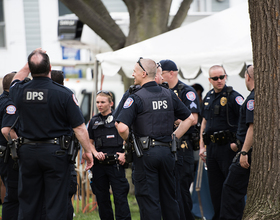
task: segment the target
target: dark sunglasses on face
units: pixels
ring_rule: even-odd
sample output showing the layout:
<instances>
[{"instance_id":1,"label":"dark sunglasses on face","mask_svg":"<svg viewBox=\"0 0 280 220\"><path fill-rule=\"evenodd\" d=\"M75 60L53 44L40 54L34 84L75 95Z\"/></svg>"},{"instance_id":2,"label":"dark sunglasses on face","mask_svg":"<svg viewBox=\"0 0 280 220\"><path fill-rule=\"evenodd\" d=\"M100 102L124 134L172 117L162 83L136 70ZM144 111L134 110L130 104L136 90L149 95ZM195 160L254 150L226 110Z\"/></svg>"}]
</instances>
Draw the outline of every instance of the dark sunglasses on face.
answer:
<instances>
[{"instance_id":1,"label":"dark sunglasses on face","mask_svg":"<svg viewBox=\"0 0 280 220\"><path fill-rule=\"evenodd\" d=\"M217 77L210 77L210 79L214 80L212 81L217 81L219 79L223 80L224 79L226 75L221 75Z\"/></svg>"}]
</instances>

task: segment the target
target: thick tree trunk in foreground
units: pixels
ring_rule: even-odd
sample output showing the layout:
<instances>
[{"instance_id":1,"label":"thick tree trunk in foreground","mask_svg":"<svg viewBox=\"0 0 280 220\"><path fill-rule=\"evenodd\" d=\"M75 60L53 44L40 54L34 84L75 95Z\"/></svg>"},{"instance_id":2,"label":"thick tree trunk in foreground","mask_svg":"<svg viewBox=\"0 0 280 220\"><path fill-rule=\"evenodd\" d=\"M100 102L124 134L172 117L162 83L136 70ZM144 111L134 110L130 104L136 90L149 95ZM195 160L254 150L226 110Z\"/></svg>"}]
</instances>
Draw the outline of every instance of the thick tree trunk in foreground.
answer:
<instances>
[{"instance_id":1,"label":"thick tree trunk in foreground","mask_svg":"<svg viewBox=\"0 0 280 220\"><path fill-rule=\"evenodd\" d=\"M279 18L280 10L280 4L279 0L249 0L249 9L251 21L251 32L253 48L253 56L255 79L255 99L254 132L254 141L251 168L251 174L248 188L247 201L246 207L244 213L243 219L280 219L280 145L280 116L280 62L279 58L280 42L280 22Z\"/></svg>"}]
</instances>

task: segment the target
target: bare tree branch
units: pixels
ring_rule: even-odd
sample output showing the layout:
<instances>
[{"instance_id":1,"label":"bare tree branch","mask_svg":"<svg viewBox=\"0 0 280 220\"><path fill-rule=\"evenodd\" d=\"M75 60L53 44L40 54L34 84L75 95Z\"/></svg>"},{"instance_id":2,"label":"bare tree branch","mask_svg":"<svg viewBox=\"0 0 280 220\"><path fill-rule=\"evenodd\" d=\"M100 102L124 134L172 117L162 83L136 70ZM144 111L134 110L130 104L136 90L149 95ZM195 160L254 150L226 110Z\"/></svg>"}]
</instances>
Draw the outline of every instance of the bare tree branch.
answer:
<instances>
[{"instance_id":1,"label":"bare tree branch","mask_svg":"<svg viewBox=\"0 0 280 220\"><path fill-rule=\"evenodd\" d=\"M97 34L108 43L110 47L114 50L116 50L124 47L126 39L126 37L122 31L119 27L115 22L113 23L108 21L109 16L110 16L107 10L105 11L101 11L103 12L102 16L94 10L91 9L86 3L81 0L61 0L66 6L78 16L81 21L89 26ZM103 6L103 3L99 0L92 0L95 1L95 5L102 4ZM101 9L103 7L99 5L97 8ZM106 14L107 11L106 19L104 19L104 15Z\"/></svg>"},{"instance_id":2,"label":"bare tree branch","mask_svg":"<svg viewBox=\"0 0 280 220\"><path fill-rule=\"evenodd\" d=\"M187 16L188 12L190 8L190 6L193 0L183 0L177 12L172 21L172 22L168 28L168 30L172 30L181 26L181 25Z\"/></svg>"}]
</instances>

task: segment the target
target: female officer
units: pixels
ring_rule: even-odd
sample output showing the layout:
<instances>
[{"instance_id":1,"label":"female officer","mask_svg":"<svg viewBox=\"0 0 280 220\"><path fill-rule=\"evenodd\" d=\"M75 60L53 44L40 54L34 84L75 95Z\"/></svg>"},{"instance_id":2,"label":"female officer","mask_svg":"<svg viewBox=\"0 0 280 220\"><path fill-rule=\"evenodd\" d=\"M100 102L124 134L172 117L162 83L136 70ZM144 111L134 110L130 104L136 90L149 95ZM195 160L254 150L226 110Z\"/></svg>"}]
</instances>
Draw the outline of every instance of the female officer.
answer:
<instances>
[{"instance_id":1,"label":"female officer","mask_svg":"<svg viewBox=\"0 0 280 220\"><path fill-rule=\"evenodd\" d=\"M90 140L94 147L93 153L94 155L94 165L91 169L93 175L91 185L92 190L96 197L99 208L99 215L101 219L114 220L110 197L110 185L111 185L114 197L115 211L115 216L116 220L124 220L131 219L130 212L127 200L127 196L129 189L129 185L125 175L124 165L125 159L122 147L123 145L123 140L119 135L115 127L115 120L112 114L111 108L113 105L112 94L106 91L100 90L102 91L97 92L96 103L98 109L100 113L93 116L89 124L88 129Z\"/></svg>"}]
</instances>

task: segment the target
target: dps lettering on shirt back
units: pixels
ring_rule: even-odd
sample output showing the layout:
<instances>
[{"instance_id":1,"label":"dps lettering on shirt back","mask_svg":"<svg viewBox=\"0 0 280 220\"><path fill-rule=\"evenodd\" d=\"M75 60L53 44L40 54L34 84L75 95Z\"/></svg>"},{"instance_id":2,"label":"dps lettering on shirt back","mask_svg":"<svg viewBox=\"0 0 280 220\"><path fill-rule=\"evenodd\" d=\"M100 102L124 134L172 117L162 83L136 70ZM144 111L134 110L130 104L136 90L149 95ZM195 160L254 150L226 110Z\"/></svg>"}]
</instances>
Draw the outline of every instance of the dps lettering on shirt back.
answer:
<instances>
[{"instance_id":1,"label":"dps lettering on shirt back","mask_svg":"<svg viewBox=\"0 0 280 220\"><path fill-rule=\"evenodd\" d=\"M153 110L158 110L164 108L162 109L167 109L168 108L167 101L165 100L161 101L152 101Z\"/></svg>"},{"instance_id":2,"label":"dps lettering on shirt back","mask_svg":"<svg viewBox=\"0 0 280 220\"><path fill-rule=\"evenodd\" d=\"M24 102L31 103L45 103L47 102L48 90L46 89L25 89L24 94L24 98L23 96Z\"/></svg>"}]
</instances>

